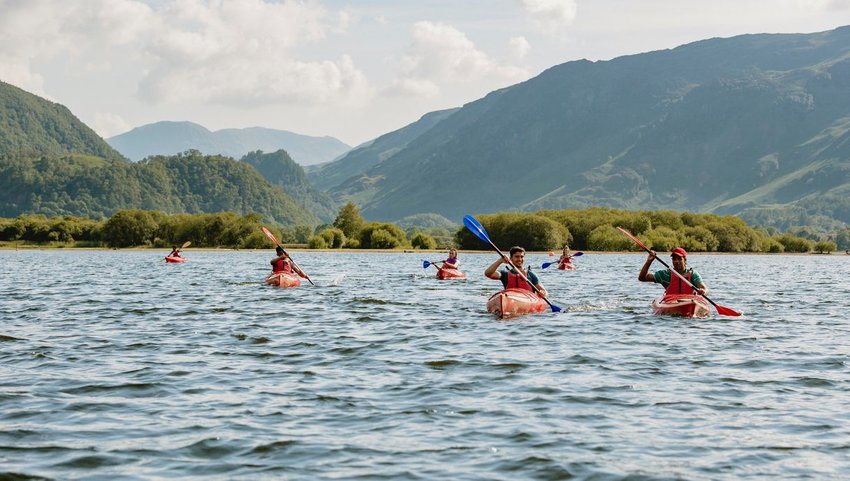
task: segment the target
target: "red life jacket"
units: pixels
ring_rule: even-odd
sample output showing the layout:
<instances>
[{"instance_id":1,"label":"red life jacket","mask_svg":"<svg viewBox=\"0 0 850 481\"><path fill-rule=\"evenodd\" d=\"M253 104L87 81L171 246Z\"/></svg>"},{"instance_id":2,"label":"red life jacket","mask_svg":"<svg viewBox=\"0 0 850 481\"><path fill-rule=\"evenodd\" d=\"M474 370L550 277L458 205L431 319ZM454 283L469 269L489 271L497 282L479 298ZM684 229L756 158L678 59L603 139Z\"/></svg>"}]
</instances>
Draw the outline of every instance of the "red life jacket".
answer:
<instances>
[{"instance_id":1,"label":"red life jacket","mask_svg":"<svg viewBox=\"0 0 850 481\"><path fill-rule=\"evenodd\" d=\"M665 295L688 294L696 294L693 288L681 279L670 269L671 280L665 291ZM683 276L691 283L691 272L687 271Z\"/></svg>"},{"instance_id":2,"label":"red life jacket","mask_svg":"<svg viewBox=\"0 0 850 481\"><path fill-rule=\"evenodd\" d=\"M506 289L512 288L523 289L534 292L534 290L530 284L517 274L511 271L507 271L507 282L505 286Z\"/></svg>"},{"instance_id":3,"label":"red life jacket","mask_svg":"<svg viewBox=\"0 0 850 481\"><path fill-rule=\"evenodd\" d=\"M273 269L273 273L281 273L279 272L288 273L293 273L292 268L289 262L285 259L281 259L276 262Z\"/></svg>"}]
</instances>

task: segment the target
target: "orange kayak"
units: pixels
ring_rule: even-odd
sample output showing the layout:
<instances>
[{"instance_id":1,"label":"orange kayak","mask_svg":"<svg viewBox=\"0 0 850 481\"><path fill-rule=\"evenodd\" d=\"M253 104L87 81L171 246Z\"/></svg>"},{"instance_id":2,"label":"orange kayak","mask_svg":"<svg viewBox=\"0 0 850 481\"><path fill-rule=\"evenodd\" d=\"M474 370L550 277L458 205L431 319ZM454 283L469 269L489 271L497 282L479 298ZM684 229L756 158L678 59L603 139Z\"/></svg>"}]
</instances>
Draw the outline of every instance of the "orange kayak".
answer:
<instances>
[{"instance_id":1,"label":"orange kayak","mask_svg":"<svg viewBox=\"0 0 850 481\"><path fill-rule=\"evenodd\" d=\"M665 315L685 317L690 317L705 318L709 317L711 311L709 303L702 296L690 294L682 294L678 295L667 295L652 302L654 314L659 315Z\"/></svg>"},{"instance_id":2,"label":"orange kayak","mask_svg":"<svg viewBox=\"0 0 850 481\"><path fill-rule=\"evenodd\" d=\"M576 270L576 268L574 264L570 263L561 263L557 266L559 270Z\"/></svg>"},{"instance_id":3,"label":"orange kayak","mask_svg":"<svg viewBox=\"0 0 850 481\"><path fill-rule=\"evenodd\" d=\"M273 273L265 279L265 284L286 288L300 286L301 282L299 277L295 274L282 272L277 273Z\"/></svg>"},{"instance_id":4,"label":"orange kayak","mask_svg":"<svg viewBox=\"0 0 850 481\"><path fill-rule=\"evenodd\" d=\"M534 293L524 289L516 289L513 288L500 291L490 297L487 303L487 310L492 313L499 319L506 319L523 315L534 313L544 312L548 310L549 306L547 302Z\"/></svg>"},{"instance_id":5,"label":"orange kayak","mask_svg":"<svg viewBox=\"0 0 850 481\"><path fill-rule=\"evenodd\" d=\"M165 257L165 261L169 263L182 263L187 261L187 259L183 257L170 256L166 256L168 257Z\"/></svg>"},{"instance_id":6,"label":"orange kayak","mask_svg":"<svg viewBox=\"0 0 850 481\"><path fill-rule=\"evenodd\" d=\"M457 269L447 268L440 268L436 275L437 278L442 280L449 279L454 279L465 278L465 274Z\"/></svg>"}]
</instances>

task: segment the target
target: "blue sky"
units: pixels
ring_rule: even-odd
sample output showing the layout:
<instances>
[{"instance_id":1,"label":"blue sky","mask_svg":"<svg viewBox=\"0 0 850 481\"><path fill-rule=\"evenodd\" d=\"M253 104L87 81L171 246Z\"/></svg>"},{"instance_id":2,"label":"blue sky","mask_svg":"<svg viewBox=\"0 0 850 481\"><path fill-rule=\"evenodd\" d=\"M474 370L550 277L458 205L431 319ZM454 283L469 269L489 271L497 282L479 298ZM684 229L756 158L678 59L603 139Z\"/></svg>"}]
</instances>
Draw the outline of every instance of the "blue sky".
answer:
<instances>
[{"instance_id":1,"label":"blue sky","mask_svg":"<svg viewBox=\"0 0 850 481\"><path fill-rule=\"evenodd\" d=\"M106 137L158 120L189 120L213 129L260 126L319 136L330 135L353 146L413 122L427 112L464 105L494 90L529 79L552 66L576 59L605 60L624 55L669 48L700 39L751 33L817 32L850 24L850 0L291 0L0 0L0 80L68 106L80 119Z\"/></svg>"}]
</instances>

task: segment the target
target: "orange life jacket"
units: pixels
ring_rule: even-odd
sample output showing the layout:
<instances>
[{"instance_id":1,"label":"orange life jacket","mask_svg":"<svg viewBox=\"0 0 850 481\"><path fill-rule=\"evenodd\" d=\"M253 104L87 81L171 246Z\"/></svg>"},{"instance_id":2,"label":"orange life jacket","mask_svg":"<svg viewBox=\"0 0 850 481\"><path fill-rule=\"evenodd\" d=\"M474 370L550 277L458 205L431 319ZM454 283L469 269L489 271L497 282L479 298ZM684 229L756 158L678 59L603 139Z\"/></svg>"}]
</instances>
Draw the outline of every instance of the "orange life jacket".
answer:
<instances>
[{"instance_id":1,"label":"orange life jacket","mask_svg":"<svg viewBox=\"0 0 850 481\"><path fill-rule=\"evenodd\" d=\"M695 294L694 289L689 284L685 282L670 269L671 280L665 291L665 295L686 294ZM687 271L683 276L691 283L691 272Z\"/></svg>"},{"instance_id":2,"label":"orange life jacket","mask_svg":"<svg viewBox=\"0 0 850 481\"><path fill-rule=\"evenodd\" d=\"M287 259L282 259L278 260L274 266L273 271L275 273L281 273L279 272L288 273L292 273L293 271L291 266Z\"/></svg>"},{"instance_id":3,"label":"orange life jacket","mask_svg":"<svg viewBox=\"0 0 850 481\"><path fill-rule=\"evenodd\" d=\"M529 291L534 292L534 290L530 284L517 274L511 271L507 271L507 282L504 288L511 288L524 289Z\"/></svg>"}]
</instances>

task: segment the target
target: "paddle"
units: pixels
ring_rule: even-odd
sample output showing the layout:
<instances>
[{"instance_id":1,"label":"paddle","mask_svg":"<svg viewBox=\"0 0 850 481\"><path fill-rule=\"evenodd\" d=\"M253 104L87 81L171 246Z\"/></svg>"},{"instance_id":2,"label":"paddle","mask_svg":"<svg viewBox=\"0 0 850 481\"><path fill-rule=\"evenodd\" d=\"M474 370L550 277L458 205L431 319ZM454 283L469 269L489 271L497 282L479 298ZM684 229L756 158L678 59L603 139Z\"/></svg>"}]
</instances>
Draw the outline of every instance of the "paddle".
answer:
<instances>
[{"instance_id":1,"label":"paddle","mask_svg":"<svg viewBox=\"0 0 850 481\"><path fill-rule=\"evenodd\" d=\"M300 270L304 272L295 262L291 257L285 250L271 231L264 226L262 226L262 230L267 237L274 242L277 246L281 248L284 254L286 254L292 264ZM304 273L305 277L312 284L310 285L315 285L308 275Z\"/></svg>"},{"instance_id":2,"label":"paddle","mask_svg":"<svg viewBox=\"0 0 850 481\"><path fill-rule=\"evenodd\" d=\"M423 260L423 268L427 269L428 267L433 265L433 266L439 270L440 268L441 267L437 266L435 262L427 261L428 260Z\"/></svg>"},{"instance_id":3,"label":"paddle","mask_svg":"<svg viewBox=\"0 0 850 481\"><path fill-rule=\"evenodd\" d=\"M720 305L719 305L703 294L700 295L714 306L719 314L724 316L737 317L743 314L730 308ZM654 258L658 261L683 281L693 288L696 293L697 287L686 278L668 265L664 260L657 257ZM617 227L617 229L627 236L646 252L651 253L651 251L638 239L628 231L621 227Z\"/></svg>"},{"instance_id":4,"label":"paddle","mask_svg":"<svg viewBox=\"0 0 850 481\"><path fill-rule=\"evenodd\" d=\"M517 269L510 260L492 241L484 228L475 218L470 215L465 215L463 221L468 230L469 230L480 239L490 245L502 258L506 259L511 267L550 307L553 312L562 312L561 308L551 302L544 296L540 292L528 279L521 270Z\"/></svg>"},{"instance_id":5,"label":"paddle","mask_svg":"<svg viewBox=\"0 0 850 481\"><path fill-rule=\"evenodd\" d=\"M543 263L541 267L543 269L545 269L549 267L554 264L558 264L561 262L559 261L554 261L556 262L551 262ZM577 257L584 255L583 251L578 251L576 252L570 256L570 258Z\"/></svg>"}]
</instances>

